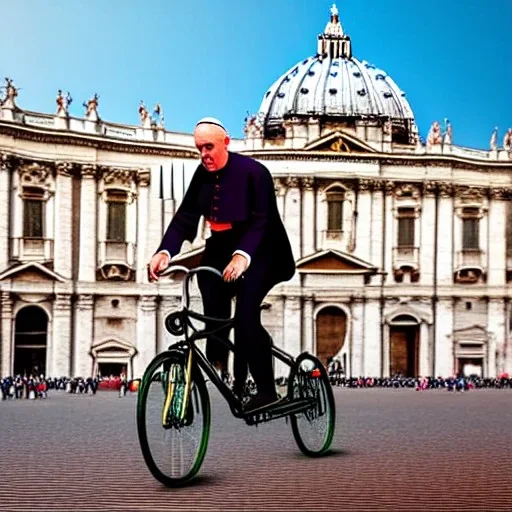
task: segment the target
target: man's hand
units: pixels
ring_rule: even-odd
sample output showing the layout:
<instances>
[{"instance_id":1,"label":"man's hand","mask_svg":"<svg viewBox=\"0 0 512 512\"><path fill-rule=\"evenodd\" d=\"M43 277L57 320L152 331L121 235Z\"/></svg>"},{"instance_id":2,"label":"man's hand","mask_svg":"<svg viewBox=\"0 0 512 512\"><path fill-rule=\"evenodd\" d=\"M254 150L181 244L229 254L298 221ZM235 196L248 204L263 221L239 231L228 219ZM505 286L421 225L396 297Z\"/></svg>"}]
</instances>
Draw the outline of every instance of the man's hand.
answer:
<instances>
[{"instance_id":1,"label":"man's hand","mask_svg":"<svg viewBox=\"0 0 512 512\"><path fill-rule=\"evenodd\" d=\"M148 265L148 277L150 282L158 281L159 277L158 274L167 268L170 262L169 256L165 253L158 253L153 256Z\"/></svg>"},{"instance_id":2,"label":"man's hand","mask_svg":"<svg viewBox=\"0 0 512 512\"><path fill-rule=\"evenodd\" d=\"M223 272L223 277L224 281L228 282L232 282L239 278L247 268L248 264L247 259L243 255L239 254L235 254L230 262Z\"/></svg>"}]
</instances>

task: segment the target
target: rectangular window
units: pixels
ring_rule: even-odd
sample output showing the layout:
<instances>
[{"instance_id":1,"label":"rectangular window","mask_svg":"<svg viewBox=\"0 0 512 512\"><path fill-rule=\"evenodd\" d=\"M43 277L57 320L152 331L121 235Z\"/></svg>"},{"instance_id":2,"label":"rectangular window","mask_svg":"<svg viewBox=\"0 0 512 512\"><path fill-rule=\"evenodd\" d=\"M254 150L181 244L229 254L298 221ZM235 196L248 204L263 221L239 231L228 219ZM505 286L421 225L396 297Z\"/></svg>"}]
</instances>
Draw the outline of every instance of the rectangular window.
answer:
<instances>
[{"instance_id":1,"label":"rectangular window","mask_svg":"<svg viewBox=\"0 0 512 512\"><path fill-rule=\"evenodd\" d=\"M44 208L45 204L44 200L43 193L40 189L32 188L23 188L23 234L24 238L44 238Z\"/></svg>"},{"instance_id":2,"label":"rectangular window","mask_svg":"<svg viewBox=\"0 0 512 512\"><path fill-rule=\"evenodd\" d=\"M107 201L107 241L120 242L126 242L126 217L127 193L120 191L109 191Z\"/></svg>"},{"instance_id":3,"label":"rectangular window","mask_svg":"<svg viewBox=\"0 0 512 512\"><path fill-rule=\"evenodd\" d=\"M328 231L342 231L343 211L343 201L336 200L328 201Z\"/></svg>"},{"instance_id":4,"label":"rectangular window","mask_svg":"<svg viewBox=\"0 0 512 512\"><path fill-rule=\"evenodd\" d=\"M462 246L463 250L479 250L479 218L463 218L463 235Z\"/></svg>"},{"instance_id":5,"label":"rectangular window","mask_svg":"<svg viewBox=\"0 0 512 512\"><path fill-rule=\"evenodd\" d=\"M415 212L414 208L400 208L398 212L398 247L415 247Z\"/></svg>"},{"instance_id":6,"label":"rectangular window","mask_svg":"<svg viewBox=\"0 0 512 512\"><path fill-rule=\"evenodd\" d=\"M124 242L126 238L126 204L118 202L108 202L107 241Z\"/></svg>"}]
</instances>

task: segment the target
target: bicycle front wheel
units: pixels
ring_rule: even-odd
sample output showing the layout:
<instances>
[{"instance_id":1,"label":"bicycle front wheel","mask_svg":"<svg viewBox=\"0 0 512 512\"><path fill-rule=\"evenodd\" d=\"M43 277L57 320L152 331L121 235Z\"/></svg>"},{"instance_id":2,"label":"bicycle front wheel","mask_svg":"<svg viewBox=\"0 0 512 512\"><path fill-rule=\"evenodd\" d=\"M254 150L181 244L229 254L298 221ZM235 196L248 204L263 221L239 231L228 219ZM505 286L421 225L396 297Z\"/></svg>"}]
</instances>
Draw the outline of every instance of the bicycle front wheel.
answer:
<instances>
[{"instance_id":1,"label":"bicycle front wheel","mask_svg":"<svg viewBox=\"0 0 512 512\"><path fill-rule=\"evenodd\" d=\"M290 415L292 431L296 442L300 450L305 454L311 457L323 455L329 450L333 440L335 425L335 403L331 385L326 370L320 360L310 354L304 353L297 358L296 365L292 367L288 384L288 395L294 399L310 399L314 402L312 407L304 412Z\"/></svg>"},{"instance_id":2,"label":"bicycle front wheel","mask_svg":"<svg viewBox=\"0 0 512 512\"><path fill-rule=\"evenodd\" d=\"M139 391L137 406L137 424L139 441L144 459L152 475L159 481L169 487L175 487L183 484L195 476L199 470L206 454L209 436L211 417L210 400L204 379L198 366L193 363L191 383L187 401L186 396L186 360L189 355L178 351L168 351L156 356L145 371Z\"/></svg>"}]
</instances>

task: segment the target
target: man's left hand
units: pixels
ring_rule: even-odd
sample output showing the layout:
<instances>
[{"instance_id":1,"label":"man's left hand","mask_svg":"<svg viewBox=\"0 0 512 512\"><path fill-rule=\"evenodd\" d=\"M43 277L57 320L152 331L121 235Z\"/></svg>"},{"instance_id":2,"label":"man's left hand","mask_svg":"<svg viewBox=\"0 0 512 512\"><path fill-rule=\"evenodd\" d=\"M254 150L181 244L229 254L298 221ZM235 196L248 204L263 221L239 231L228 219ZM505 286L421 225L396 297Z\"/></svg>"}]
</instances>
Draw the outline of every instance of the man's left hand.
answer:
<instances>
[{"instance_id":1,"label":"man's left hand","mask_svg":"<svg viewBox=\"0 0 512 512\"><path fill-rule=\"evenodd\" d=\"M223 277L224 281L228 282L232 282L239 278L245 271L247 269L248 263L247 259L243 255L239 254L235 254L230 262L225 269L223 273Z\"/></svg>"}]
</instances>

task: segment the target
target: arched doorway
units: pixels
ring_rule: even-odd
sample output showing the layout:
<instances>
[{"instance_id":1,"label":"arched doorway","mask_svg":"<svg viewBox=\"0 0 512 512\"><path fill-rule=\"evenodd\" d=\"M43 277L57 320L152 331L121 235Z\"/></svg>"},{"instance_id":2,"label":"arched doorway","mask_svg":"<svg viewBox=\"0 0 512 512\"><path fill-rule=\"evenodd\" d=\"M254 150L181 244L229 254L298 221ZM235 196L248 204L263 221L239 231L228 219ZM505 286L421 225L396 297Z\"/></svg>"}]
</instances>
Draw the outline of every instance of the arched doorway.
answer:
<instances>
[{"instance_id":1,"label":"arched doorway","mask_svg":"<svg viewBox=\"0 0 512 512\"><path fill-rule=\"evenodd\" d=\"M40 306L28 306L23 308L17 313L15 322L14 351L14 375L45 375L46 369L47 345L48 315Z\"/></svg>"},{"instance_id":2,"label":"arched doorway","mask_svg":"<svg viewBox=\"0 0 512 512\"><path fill-rule=\"evenodd\" d=\"M399 375L405 377L417 377L419 370L419 342L420 326L418 321L414 316L402 314L394 317L390 323L390 376Z\"/></svg>"},{"instance_id":3,"label":"arched doorway","mask_svg":"<svg viewBox=\"0 0 512 512\"><path fill-rule=\"evenodd\" d=\"M327 306L319 311L316 318L316 355L325 365L333 357L340 352L345 342L347 323L347 317L344 311L335 306ZM342 361L343 367L346 368L346 361Z\"/></svg>"}]
</instances>

